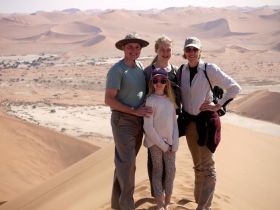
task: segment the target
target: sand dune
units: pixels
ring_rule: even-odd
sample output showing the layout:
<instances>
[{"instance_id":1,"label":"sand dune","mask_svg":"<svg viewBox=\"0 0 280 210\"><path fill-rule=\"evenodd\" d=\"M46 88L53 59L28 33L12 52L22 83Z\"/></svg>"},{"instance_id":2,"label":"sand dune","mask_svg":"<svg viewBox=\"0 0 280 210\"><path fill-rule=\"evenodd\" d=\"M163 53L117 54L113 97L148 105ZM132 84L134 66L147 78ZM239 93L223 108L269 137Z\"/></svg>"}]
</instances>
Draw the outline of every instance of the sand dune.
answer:
<instances>
[{"instance_id":1,"label":"sand dune","mask_svg":"<svg viewBox=\"0 0 280 210\"><path fill-rule=\"evenodd\" d=\"M67 57L69 57L70 58L74 56L74 57L78 57L82 55L89 55L94 52L95 55L102 55L106 50L106 54L103 56L109 57L113 57L116 55L116 51L118 51L110 46L114 46L115 42L115 39L111 38L106 35L99 35L91 39L85 40L86 41L82 43L83 46L75 48L75 49L69 51L62 56ZM110 49L112 50L107 50Z\"/></svg>"},{"instance_id":2,"label":"sand dune","mask_svg":"<svg viewBox=\"0 0 280 210\"><path fill-rule=\"evenodd\" d=\"M227 125L224 125L223 134L223 139L216 153L216 160L218 175L217 193L215 195L214 200L213 209L218 210L252 210L265 209L276 210L279 196L277 186L274 184L280 174L280 168L276 165L266 164L280 157L277 151L280 145L279 139L268 135L263 135L249 130ZM50 180L26 193L21 195L1 206L0 210L25 209L31 210L34 209L74 209L89 209L94 210L98 209L109 210L110 206L109 204L113 172L113 145L111 144L106 147L96 152L57 175ZM175 210L183 209L190 210L196 208L192 194L193 186L193 174L191 161L185 140L182 137L176 161L177 167L172 206ZM137 159L137 174L135 196L135 200L137 209L149 209L155 205L154 200L150 197L149 184L147 180L146 161L146 149L143 146ZM262 157L265 152L266 156ZM264 162L262 158L266 158ZM263 203L263 199L267 201Z\"/></svg>"},{"instance_id":3,"label":"sand dune","mask_svg":"<svg viewBox=\"0 0 280 210\"><path fill-rule=\"evenodd\" d=\"M69 43L76 42L82 40L83 40L88 36L82 35L84 34L79 35L65 34L58 33L51 30L50 30L41 34L30 37L29 37L18 39L16 40L29 41L39 41L43 42L60 43Z\"/></svg>"},{"instance_id":4,"label":"sand dune","mask_svg":"<svg viewBox=\"0 0 280 210\"><path fill-rule=\"evenodd\" d=\"M39 42L42 44L46 43L57 44L69 44L81 46L89 46L97 44L99 42L103 41L106 37L102 35L79 34L73 34L75 35L69 34L63 34L51 31L48 31L41 34L30 37L22 38L16 40L18 40L28 42Z\"/></svg>"},{"instance_id":5,"label":"sand dune","mask_svg":"<svg viewBox=\"0 0 280 210\"><path fill-rule=\"evenodd\" d=\"M223 18L212 21L206 22L207 23L202 23L195 25L191 26L195 29L197 29L199 30L195 33L199 33L202 34L203 37L214 37L214 38L226 36L241 35L248 35L252 33L246 33L232 32L230 29L229 24L227 20Z\"/></svg>"},{"instance_id":6,"label":"sand dune","mask_svg":"<svg viewBox=\"0 0 280 210\"><path fill-rule=\"evenodd\" d=\"M28 26L28 25L45 24L49 24L52 22L47 19L47 18L40 16L33 17L36 15L9 15L1 18L1 22L3 23L17 25L24 25Z\"/></svg>"},{"instance_id":7,"label":"sand dune","mask_svg":"<svg viewBox=\"0 0 280 210\"><path fill-rule=\"evenodd\" d=\"M56 11L52 11L54 12L42 12L36 13L35 17L33 18L36 19L37 17L37 16L46 18L47 19L52 23L59 24L70 23L76 21L82 21L90 17L84 13L71 13Z\"/></svg>"},{"instance_id":8,"label":"sand dune","mask_svg":"<svg viewBox=\"0 0 280 210\"><path fill-rule=\"evenodd\" d=\"M72 14L81 12L81 10L76 8L71 8L62 10L64 12Z\"/></svg>"},{"instance_id":9,"label":"sand dune","mask_svg":"<svg viewBox=\"0 0 280 210\"><path fill-rule=\"evenodd\" d=\"M83 46L87 47L90 46L95 45L100 42L101 42L106 39L106 37L102 35L99 35L95 37L88 40L83 43Z\"/></svg>"},{"instance_id":10,"label":"sand dune","mask_svg":"<svg viewBox=\"0 0 280 210\"><path fill-rule=\"evenodd\" d=\"M13 42L9 43L7 48L1 49L0 54L10 54L12 49L20 53L26 53L25 43L34 44L35 40L37 45L31 48L38 52L47 52L52 53L59 50L65 53L69 53L69 47L63 48L58 45L65 43L74 44L70 48L73 53L87 55L91 55L93 50L97 56L105 56L107 52L104 52L112 43L110 39L114 42L127 33L133 31L137 31L144 38L152 42L161 34L166 34L175 40L174 45L174 50L181 53L181 43L183 43L186 35L194 35L204 39L204 49L209 50L216 49L212 46L219 46L221 48L233 43L241 47L252 49L256 49L278 50L274 46L278 43L279 37L278 31L279 16L278 12L269 8L263 8L260 10L251 10L245 13L241 10L214 8L184 7L186 8L170 8L156 12L120 10L109 10L92 15L86 11L81 11L67 12L63 11L45 12L39 12L29 15L3 15L0 20L0 25L7 33L0 35L1 37L11 39L17 39ZM148 55L153 53L153 47L149 47L142 53ZM78 36L83 35L88 36L93 34L103 36L98 38L90 37L83 38ZM90 44L90 51L87 44L83 44L86 39ZM43 42L52 43L54 44L46 46ZM111 52L115 57L119 51ZM266 40L260 44L259 39ZM92 39L98 39L98 41L89 41ZM225 40L218 39L225 36ZM238 39L234 36L243 36ZM77 52L73 52L72 49L77 49Z\"/></svg>"},{"instance_id":11,"label":"sand dune","mask_svg":"<svg viewBox=\"0 0 280 210\"><path fill-rule=\"evenodd\" d=\"M97 27L83 23L79 22L73 22L75 23L66 24L62 24L55 26L52 27L47 31L34 36L17 39L17 40L28 41L35 42L33 41L40 42L62 43L79 43L89 41L89 39L92 40L92 38L89 38L98 35L101 31L101 29Z\"/></svg>"},{"instance_id":12,"label":"sand dune","mask_svg":"<svg viewBox=\"0 0 280 210\"><path fill-rule=\"evenodd\" d=\"M127 18L134 18L138 17L138 14L132 11L121 9L119 10L108 10L104 12L104 13L100 15L100 19L110 20L111 22L112 18L118 17L118 19L114 21L122 21Z\"/></svg>"},{"instance_id":13,"label":"sand dune","mask_svg":"<svg viewBox=\"0 0 280 210\"><path fill-rule=\"evenodd\" d=\"M260 15L261 18L267 19L273 21L279 21L280 19L280 12L279 11L277 12L272 14L266 15Z\"/></svg>"},{"instance_id":14,"label":"sand dune","mask_svg":"<svg viewBox=\"0 0 280 210\"><path fill-rule=\"evenodd\" d=\"M280 41L279 43L273 44L272 48L277 51L280 51Z\"/></svg>"},{"instance_id":15,"label":"sand dune","mask_svg":"<svg viewBox=\"0 0 280 210\"><path fill-rule=\"evenodd\" d=\"M232 49L238 51L240 53L244 53L249 51L249 49L236 45L231 45L226 47L229 49Z\"/></svg>"},{"instance_id":16,"label":"sand dune","mask_svg":"<svg viewBox=\"0 0 280 210\"><path fill-rule=\"evenodd\" d=\"M61 171L70 165L80 160L98 149L99 148L76 139L72 137L57 133L48 129L44 128L5 116L3 116L1 111L0 116L0 140L1 146L0 151L1 155L0 178L1 187L0 188L0 193L1 201L6 201L27 190L47 180L55 174Z\"/></svg>"},{"instance_id":17,"label":"sand dune","mask_svg":"<svg viewBox=\"0 0 280 210\"><path fill-rule=\"evenodd\" d=\"M0 20L0 24L3 30L5 30L5 33L1 34L0 37L3 37L10 40L11 41L15 41L18 39L35 36L39 34L43 33L47 31L51 28L52 25L46 24L42 24L31 26L22 25L18 25L3 23L4 22ZM18 43L20 43L19 40ZM14 42L13 42L14 44L16 43Z\"/></svg>"},{"instance_id":18,"label":"sand dune","mask_svg":"<svg viewBox=\"0 0 280 210\"><path fill-rule=\"evenodd\" d=\"M87 24L86 24L82 22L72 22L74 23L62 24L58 25L51 28L51 31L58 33L65 34L77 35L84 34L97 34L101 32L102 31L100 28Z\"/></svg>"},{"instance_id":19,"label":"sand dune","mask_svg":"<svg viewBox=\"0 0 280 210\"><path fill-rule=\"evenodd\" d=\"M267 164L280 158L278 151L280 144L279 137L275 137L239 127L224 124L222 132L222 141L216 153L216 166L218 174L218 178L217 189L214 198L213 209L218 210L234 210L238 209L243 210L258 210L265 209L276 210L278 201L278 187L275 182L280 174L280 167L273 164ZM113 171L113 166L114 144L109 144L100 150L69 167L42 184L12 199L0 206L1 210L27 209L30 210L35 209L57 209L110 210L110 199ZM191 160L185 140L182 137L176 161L177 167L177 173L175 181L172 207L176 210L194 210L196 205L192 194L193 188L193 173ZM152 209L155 204L154 200L150 196L149 183L147 178L146 163L146 148L142 148L137 159L137 173L135 195L135 202L137 209ZM56 134L48 130L48 135L44 132L42 135L49 139ZM252 101L256 94L251 94L248 98L243 98L244 101ZM23 127L13 124L13 128L22 131ZM32 130L33 135L38 132L42 133L41 129L36 131ZM258 104L262 97L258 97L255 102ZM269 98L275 98L274 94L268 94ZM4 128L5 133L12 132L8 129ZM21 174L21 178L25 177L25 174ZM6 126L7 122L1 120ZM17 151L14 147L12 151ZM27 161L26 165L31 165Z\"/></svg>"},{"instance_id":20,"label":"sand dune","mask_svg":"<svg viewBox=\"0 0 280 210\"><path fill-rule=\"evenodd\" d=\"M252 118L259 119L280 124L280 112L276 111L279 107L280 101L280 93L266 91L264 90L262 91L258 91L248 95L245 97L236 102L236 104L234 108L234 111L239 114L247 116Z\"/></svg>"},{"instance_id":21,"label":"sand dune","mask_svg":"<svg viewBox=\"0 0 280 210\"><path fill-rule=\"evenodd\" d=\"M270 15L274 13L275 13L275 9L272 7L267 6L263 6L263 7L254 8L250 8L250 10L248 12L252 14L263 15Z\"/></svg>"}]
</instances>

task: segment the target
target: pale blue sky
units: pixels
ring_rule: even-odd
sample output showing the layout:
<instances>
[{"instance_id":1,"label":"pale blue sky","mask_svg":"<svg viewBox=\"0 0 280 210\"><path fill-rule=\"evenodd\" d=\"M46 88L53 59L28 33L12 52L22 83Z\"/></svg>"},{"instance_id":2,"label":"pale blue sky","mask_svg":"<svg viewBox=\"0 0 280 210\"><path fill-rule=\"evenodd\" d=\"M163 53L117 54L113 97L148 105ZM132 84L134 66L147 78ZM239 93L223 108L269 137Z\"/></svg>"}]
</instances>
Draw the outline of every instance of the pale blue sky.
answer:
<instances>
[{"instance_id":1,"label":"pale blue sky","mask_svg":"<svg viewBox=\"0 0 280 210\"><path fill-rule=\"evenodd\" d=\"M71 8L77 8L82 10L95 9L149 9L154 8L161 9L169 7L183 7L191 5L193 6L214 7L221 7L234 5L237 6L247 6L256 7L266 5L280 5L280 0L234 0L236 1L228 0L0 0L0 13L6 13L23 12L27 13L34 12L41 10L47 11L60 10Z\"/></svg>"}]
</instances>

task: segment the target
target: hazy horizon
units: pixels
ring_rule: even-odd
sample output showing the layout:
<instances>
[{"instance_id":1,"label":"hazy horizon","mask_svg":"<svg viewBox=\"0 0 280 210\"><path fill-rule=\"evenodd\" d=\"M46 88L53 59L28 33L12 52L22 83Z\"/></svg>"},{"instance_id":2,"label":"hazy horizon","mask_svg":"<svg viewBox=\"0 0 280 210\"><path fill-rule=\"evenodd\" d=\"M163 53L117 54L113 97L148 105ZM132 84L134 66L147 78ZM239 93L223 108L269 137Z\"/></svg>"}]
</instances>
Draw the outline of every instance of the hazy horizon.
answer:
<instances>
[{"instance_id":1,"label":"hazy horizon","mask_svg":"<svg viewBox=\"0 0 280 210\"><path fill-rule=\"evenodd\" d=\"M233 3L232 1L226 0L209 0L206 5L204 0L199 0L162 0L148 1L150 0L135 1L132 5L130 0L119 0L117 3L113 0L109 0L101 2L97 0L83 0L78 2L74 0L62 0L58 1L54 0L43 1L37 0L28 0L24 1L20 0L0 0L1 7L0 8L0 13L30 13L40 11L49 11L62 10L74 8L81 10L92 10L96 9L100 10L113 9L141 10L158 9L163 9L171 7L185 7L189 6L202 7L226 7L230 6L245 7L251 7L274 6L280 6L279 0L272 0L268 1L262 0L253 1L245 0L237 0Z\"/></svg>"}]
</instances>

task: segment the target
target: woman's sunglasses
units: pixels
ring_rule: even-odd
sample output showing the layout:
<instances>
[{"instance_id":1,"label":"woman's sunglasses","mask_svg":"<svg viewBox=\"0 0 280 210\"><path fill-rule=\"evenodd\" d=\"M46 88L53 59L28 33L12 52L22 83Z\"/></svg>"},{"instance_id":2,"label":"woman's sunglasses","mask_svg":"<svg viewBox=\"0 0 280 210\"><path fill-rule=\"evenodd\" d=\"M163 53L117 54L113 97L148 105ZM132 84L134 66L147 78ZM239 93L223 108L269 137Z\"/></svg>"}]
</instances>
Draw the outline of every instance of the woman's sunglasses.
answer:
<instances>
[{"instance_id":1,"label":"woman's sunglasses","mask_svg":"<svg viewBox=\"0 0 280 210\"><path fill-rule=\"evenodd\" d=\"M152 80L153 84L156 84L160 82L162 84L166 84L167 82L167 80L165 79L154 79Z\"/></svg>"},{"instance_id":2,"label":"woman's sunglasses","mask_svg":"<svg viewBox=\"0 0 280 210\"><path fill-rule=\"evenodd\" d=\"M186 49L185 47L185 52L189 52L188 53L192 51L197 52L198 52L198 49L193 47L187 47Z\"/></svg>"}]
</instances>

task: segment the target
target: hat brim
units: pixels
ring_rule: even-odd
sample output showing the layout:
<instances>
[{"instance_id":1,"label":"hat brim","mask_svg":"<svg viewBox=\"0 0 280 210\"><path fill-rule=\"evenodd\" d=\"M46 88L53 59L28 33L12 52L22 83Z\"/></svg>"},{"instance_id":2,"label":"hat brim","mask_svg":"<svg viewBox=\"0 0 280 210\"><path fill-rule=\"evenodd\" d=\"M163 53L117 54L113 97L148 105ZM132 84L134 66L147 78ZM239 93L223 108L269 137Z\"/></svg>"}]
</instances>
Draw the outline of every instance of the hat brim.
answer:
<instances>
[{"instance_id":1,"label":"hat brim","mask_svg":"<svg viewBox=\"0 0 280 210\"><path fill-rule=\"evenodd\" d=\"M156 74L151 77L151 79L158 76L161 76L165 78L168 78L168 76L164 74L158 73L160 74Z\"/></svg>"},{"instance_id":2,"label":"hat brim","mask_svg":"<svg viewBox=\"0 0 280 210\"><path fill-rule=\"evenodd\" d=\"M184 49L188 47L194 47L200 50L201 48L201 46L196 44L188 44L186 45L185 45Z\"/></svg>"},{"instance_id":3,"label":"hat brim","mask_svg":"<svg viewBox=\"0 0 280 210\"><path fill-rule=\"evenodd\" d=\"M143 48L149 45L149 42L146 41L142 39L138 39L134 38L136 39L124 39L118 41L118 43L117 41L115 45L117 49L122 50L123 50L123 46L129 43L136 43L140 44L141 48Z\"/></svg>"}]
</instances>

